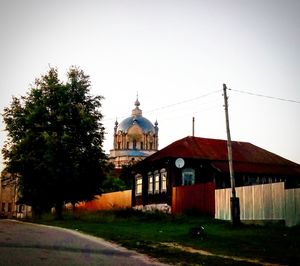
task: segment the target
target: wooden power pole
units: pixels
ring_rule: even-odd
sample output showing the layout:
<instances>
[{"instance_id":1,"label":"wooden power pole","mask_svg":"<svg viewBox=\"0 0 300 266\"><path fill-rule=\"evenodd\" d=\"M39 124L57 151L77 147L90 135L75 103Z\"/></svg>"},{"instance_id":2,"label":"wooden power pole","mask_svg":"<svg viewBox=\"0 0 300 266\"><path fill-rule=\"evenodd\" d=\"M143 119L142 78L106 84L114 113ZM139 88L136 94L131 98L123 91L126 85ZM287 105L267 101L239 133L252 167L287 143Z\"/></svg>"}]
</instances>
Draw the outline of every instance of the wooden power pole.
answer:
<instances>
[{"instance_id":1,"label":"wooden power pole","mask_svg":"<svg viewBox=\"0 0 300 266\"><path fill-rule=\"evenodd\" d=\"M224 105L225 111L226 125L227 137L227 141L228 159L229 165L230 179L232 191L232 196L230 200L231 212L231 216L232 224L237 226L240 222L240 213L239 198L236 197L235 182L234 172L233 168L232 147L229 122L228 105L227 88L226 84L223 84Z\"/></svg>"}]
</instances>

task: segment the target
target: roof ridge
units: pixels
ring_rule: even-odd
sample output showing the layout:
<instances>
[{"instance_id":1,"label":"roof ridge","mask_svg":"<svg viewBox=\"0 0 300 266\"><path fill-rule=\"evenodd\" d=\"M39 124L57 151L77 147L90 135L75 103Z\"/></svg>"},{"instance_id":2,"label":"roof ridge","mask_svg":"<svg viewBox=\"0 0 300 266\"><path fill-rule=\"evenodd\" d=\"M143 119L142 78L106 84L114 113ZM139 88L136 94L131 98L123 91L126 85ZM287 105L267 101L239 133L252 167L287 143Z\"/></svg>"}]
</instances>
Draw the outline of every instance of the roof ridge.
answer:
<instances>
[{"instance_id":1,"label":"roof ridge","mask_svg":"<svg viewBox=\"0 0 300 266\"><path fill-rule=\"evenodd\" d=\"M165 158L173 158L177 157L199 159L203 160L220 161L224 162L228 160L227 141L228 140L207 138L192 136L187 136L175 141L153 154L146 158L146 161L153 161ZM242 141L233 141L232 152L233 150L233 162L261 164L275 165L295 167L300 167L300 165L283 157L251 143Z\"/></svg>"}]
</instances>

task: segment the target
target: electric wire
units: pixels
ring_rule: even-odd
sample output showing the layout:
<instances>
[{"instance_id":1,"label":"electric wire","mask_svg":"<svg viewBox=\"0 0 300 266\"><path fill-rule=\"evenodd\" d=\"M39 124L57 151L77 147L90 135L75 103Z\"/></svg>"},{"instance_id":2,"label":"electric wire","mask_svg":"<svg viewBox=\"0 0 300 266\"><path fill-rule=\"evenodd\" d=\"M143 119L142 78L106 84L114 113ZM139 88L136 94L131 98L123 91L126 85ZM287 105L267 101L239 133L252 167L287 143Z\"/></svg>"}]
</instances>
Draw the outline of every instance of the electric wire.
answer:
<instances>
[{"instance_id":1,"label":"electric wire","mask_svg":"<svg viewBox=\"0 0 300 266\"><path fill-rule=\"evenodd\" d=\"M272 99L283 101L289 102L296 103L300 104L300 101L296 100L287 99L273 96L266 95L254 93L253 92L245 91L234 89L229 88L227 89L235 92L251 95L254 96L267 98Z\"/></svg>"},{"instance_id":2,"label":"electric wire","mask_svg":"<svg viewBox=\"0 0 300 266\"><path fill-rule=\"evenodd\" d=\"M222 91L221 89L217 89L219 90L212 91L208 93L203 94L199 96L188 99L178 102L163 106L159 107L154 109L148 110L143 111L144 114L147 114L155 112L166 109L176 106L180 105L194 101L198 100L200 99L211 95ZM114 120L116 118L108 118L106 119L101 120L105 122L106 122ZM122 119L128 117L127 115L125 116L117 117L120 119Z\"/></svg>"},{"instance_id":3,"label":"electric wire","mask_svg":"<svg viewBox=\"0 0 300 266\"><path fill-rule=\"evenodd\" d=\"M164 106L150 110L144 112L147 113L149 113L164 109L165 109L175 106L187 103L193 101L195 101L201 98L203 98L216 93L221 91L221 89L217 90L201 95L197 97L192 98L175 103Z\"/></svg>"},{"instance_id":4,"label":"electric wire","mask_svg":"<svg viewBox=\"0 0 300 266\"><path fill-rule=\"evenodd\" d=\"M196 97L191 98L178 102L152 109L143 111L144 114L148 114L159 111L167 109L170 109L171 107L175 107L201 99L216 93L218 93L222 91L223 90L219 89L201 95ZM229 88L228 89L228 90L239 93L243 94L247 94L253 96L266 98L276 100L288 102L296 103L300 104L300 101L296 100L282 98L273 96L260 94L247 91L240 90ZM114 120L114 118L107 118L102 120L103 123L108 122ZM123 119L127 117L127 115L123 115L125 116L118 116L118 119ZM204 110L217 108L216 107L218 106L212 106L214 107L205 108ZM163 116L165 115L162 115L160 119L164 119ZM177 111L180 107L176 109Z\"/></svg>"}]
</instances>

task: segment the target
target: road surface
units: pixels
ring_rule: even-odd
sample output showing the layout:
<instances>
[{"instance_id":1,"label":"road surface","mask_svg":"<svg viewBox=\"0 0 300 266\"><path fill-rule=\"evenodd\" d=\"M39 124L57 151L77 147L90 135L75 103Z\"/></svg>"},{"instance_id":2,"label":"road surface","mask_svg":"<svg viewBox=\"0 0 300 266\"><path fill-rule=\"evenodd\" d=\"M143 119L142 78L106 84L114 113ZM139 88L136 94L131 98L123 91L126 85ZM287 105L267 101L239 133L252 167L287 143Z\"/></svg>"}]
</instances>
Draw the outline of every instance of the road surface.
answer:
<instances>
[{"instance_id":1,"label":"road surface","mask_svg":"<svg viewBox=\"0 0 300 266\"><path fill-rule=\"evenodd\" d=\"M98 238L74 231L66 229L47 226L21 222L12 220L0 220L0 265L10 266L19 265L23 266L32 265L36 266L43 265L53 265L57 266L72 265L99 265L103 266L110 265L164 265L155 260L148 257L126 249Z\"/></svg>"}]
</instances>

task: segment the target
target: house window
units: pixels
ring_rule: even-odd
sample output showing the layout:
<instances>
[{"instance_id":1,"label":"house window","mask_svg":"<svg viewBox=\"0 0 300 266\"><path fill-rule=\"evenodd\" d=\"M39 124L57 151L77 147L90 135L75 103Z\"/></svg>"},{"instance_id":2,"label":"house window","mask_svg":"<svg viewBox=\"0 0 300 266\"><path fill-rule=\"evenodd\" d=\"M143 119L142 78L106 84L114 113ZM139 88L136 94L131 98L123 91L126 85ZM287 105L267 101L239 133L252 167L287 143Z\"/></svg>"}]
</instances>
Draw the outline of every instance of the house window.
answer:
<instances>
[{"instance_id":1,"label":"house window","mask_svg":"<svg viewBox=\"0 0 300 266\"><path fill-rule=\"evenodd\" d=\"M18 206L18 212L21 213L24 211L24 205L22 204Z\"/></svg>"},{"instance_id":2,"label":"house window","mask_svg":"<svg viewBox=\"0 0 300 266\"><path fill-rule=\"evenodd\" d=\"M159 173L157 170L154 174L154 193L159 193L159 184L160 182Z\"/></svg>"},{"instance_id":3,"label":"house window","mask_svg":"<svg viewBox=\"0 0 300 266\"><path fill-rule=\"evenodd\" d=\"M2 212L5 212L5 202L2 202Z\"/></svg>"},{"instance_id":4,"label":"house window","mask_svg":"<svg viewBox=\"0 0 300 266\"><path fill-rule=\"evenodd\" d=\"M166 192L167 190L167 173L165 169L162 169L161 172L161 192Z\"/></svg>"},{"instance_id":5,"label":"house window","mask_svg":"<svg viewBox=\"0 0 300 266\"><path fill-rule=\"evenodd\" d=\"M142 177L139 173L136 177L136 189L135 194L137 195L141 195L142 193Z\"/></svg>"},{"instance_id":6,"label":"house window","mask_svg":"<svg viewBox=\"0 0 300 266\"><path fill-rule=\"evenodd\" d=\"M8 203L8 212L11 212L12 210L12 203Z\"/></svg>"},{"instance_id":7,"label":"house window","mask_svg":"<svg viewBox=\"0 0 300 266\"><path fill-rule=\"evenodd\" d=\"M182 185L185 186L191 185L195 184L195 170L190 168L185 168L187 169L183 169L182 174Z\"/></svg>"},{"instance_id":8,"label":"house window","mask_svg":"<svg viewBox=\"0 0 300 266\"><path fill-rule=\"evenodd\" d=\"M153 176L151 172L149 172L148 175L148 194L153 194Z\"/></svg>"}]
</instances>

